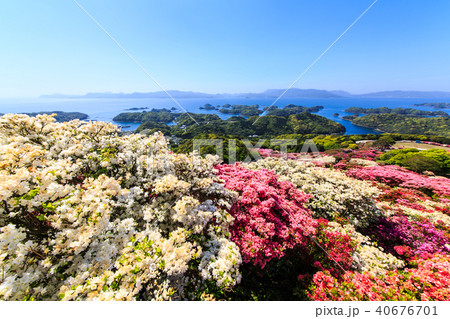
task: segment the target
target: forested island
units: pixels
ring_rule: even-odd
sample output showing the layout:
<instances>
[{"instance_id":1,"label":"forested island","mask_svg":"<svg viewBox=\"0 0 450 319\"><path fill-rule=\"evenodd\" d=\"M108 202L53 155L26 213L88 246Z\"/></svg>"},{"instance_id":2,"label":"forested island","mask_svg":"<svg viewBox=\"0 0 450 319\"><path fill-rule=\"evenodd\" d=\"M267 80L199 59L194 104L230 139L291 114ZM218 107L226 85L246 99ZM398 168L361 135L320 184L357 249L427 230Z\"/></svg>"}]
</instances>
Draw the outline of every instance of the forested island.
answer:
<instances>
[{"instance_id":1,"label":"forested island","mask_svg":"<svg viewBox=\"0 0 450 319\"><path fill-rule=\"evenodd\" d=\"M158 123L169 123L175 120L181 113L172 113L173 108L171 109L164 108L158 109L153 108L153 109L149 111L137 112L129 112L121 113L113 118L113 121L119 122L130 123L141 123L145 122L150 121Z\"/></svg>"},{"instance_id":2,"label":"forested island","mask_svg":"<svg viewBox=\"0 0 450 319\"><path fill-rule=\"evenodd\" d=\"M265 111L263 111L259 109L259 105L235 105L225 104L219 110L220 113L227 114L238 115L246 117L255 116L262 114Z\"/></svg>"},{"instance_id":3,"label":"forested island","mask_svg":"<svg viewBox=\"0 0 450 319\"><path fill-rule=\"evenodd\" d=\"M441 116L446 117L450 115L444 111L427 111L419 110L411 108L400 108L402 107L394 108L383 107L377 108L370 108L354 107L350 107L345 110L345 112L359 114L397 114L415 116Z\"/></svg>"},{"instance_id":4,"label":"forested island","mask_svg":"<svg viewBox=\"0 0 450 319\"><path fill-rule=\"evenodd\" d=\"M215 107L216 106L211 106L213 105L206 103L208 104L206 104L203 106L199 107L199 109L210 110L219 110L219 106Z\"/></svg>"},{"instance_id":5,"label":"forested island","mask_svg":"<svg viewBox=\"0 0 450 319\"><path fill-rule=\"evenodd\" d=\"M398 114L370 114L360 117L355 117L352 121L353 124L361 126L380 130L381 131L392 133L413 134L442 135L440 136L450 137L450 117L433 117L427 118L415 117Z\"/></svg>"},{"instance_id":6,"label":"forested island","mask_svg":"<svg viewBox=\"0 0 450 319\"><path fill-rule=\"evenodd\" d=\"M312 113L317 112L325 108L322 106L318 106L308 107L291 104L288 104L290 105L286 105L283 109L278 108L277 106L273 106L267 109L268 111L267 115L286 116L297 114L305 112Z\"/></svg>"},{"instance_id":7,"label":"forested island","mask_svg":"<svg viewBox=\"0 0 450 319\"><path fill-rule=\"evenodd\" d=\"M442 109L450 108L450 103L444 102L441 102L437 103L427 103L415 104L412 106L427 106L435 108Z\"/></svg>"},{"instance_id":8,"label":"forested island","mask_svg":"<svg viewBox=\"0 0 450 319\"><path fill-rule=\"evenodd\" d=\"M277 106L265 107L261 111L259 105L234 105L226 104L218 111L224 114L228 114L239 115L245 117L260 115L267 111L267 115L283 116L287 116L300 113L307 112L317 112L324 108L323 106L318 106L308 107L291 104L289 104L282 108L280 108Z\"/></svg>"}]
</instances>

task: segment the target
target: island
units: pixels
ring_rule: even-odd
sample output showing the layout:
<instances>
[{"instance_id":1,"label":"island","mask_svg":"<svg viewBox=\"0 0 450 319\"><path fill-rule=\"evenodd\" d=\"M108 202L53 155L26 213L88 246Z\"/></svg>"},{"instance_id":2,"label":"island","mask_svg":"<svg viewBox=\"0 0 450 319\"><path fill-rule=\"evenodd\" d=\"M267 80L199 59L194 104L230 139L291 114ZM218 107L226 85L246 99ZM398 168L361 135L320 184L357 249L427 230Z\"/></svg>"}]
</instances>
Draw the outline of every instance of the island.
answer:
<instances>
[{"instance_id":1,"label":"island","mask_svg":"<svg viewBox=\"0 0 450 319\"><path fill-rule=\"evenodd\" d=\"M125 109L127 110L136 111L141 110L145 110L149 108L147 107L132 107L134 108Z\"/></svg>"},{"instance_id":2,"label":"island","mask_svg":"<svg viewBox=\"0 0 450 319\"><path fill-rule=\"evenodd\" d=\"M308 107L291 104L286 105L281 109L277 106L265 107L261 110L259 105L236 105L224 104L219 111L220 113L227 114L237 115L245 117L260 115L267 111L267 115L283 116L287 116L300 113L307 112L317 112L324 108L323 106L318 106Z\"/></svg>"},{"instance_id":3,"label":"island","mask_svg":"<svg viewBox=\"0 0 450 319\"><path fill-rule=\"evenodd\" d=\"M426 118L420 117L415 117L399 114L371 114L354 118L351 122L356 125L371 128L390 133L413 134L438 135L446 137L450 137L450 117L430 117Z\"/></svg>"},{"instance_id":4,"label":"island","mask_svg":"<svg viewBox=\"0 0 450 319\"><path fill-rule=\"evenodd\" d=\"M169 123L175 120L181 113L173 113L171 109L164 108L158 109L153 108L153 109L149 111L137 112L129 112L121 113L113 118L113 121L117 122L126 123L142 123L148 121L159 123Z\"/></svg>"},{"instance_id":5,"label":"island","mask_svg":"<svg viewBox=\"0 0 450 319\"><path fill-rule=\"evenodd\" d=\"M287 104L283 109L279 109L277 106L273 106L270 108L268 108L268 112L267 115L286 116L307 112L311 113L313 112L317 112L325 108L322 106L318 106L308 107L291 104Z\"/></svg>"},{"instance_id":6,"label":"island","mask_svg":"<svg viewBox=\"0 0 450 319\"><path fill-rule=\"evenodd\" d=\"M239 115L241 116L248 117L263 114L261 113L265 112L259 109L259 105L231 105L231 107L228 103L228 105L224 105L220 110L219 108L219 112L225 114Z\"/></svg>"},{"instance_id":7,"label":"island","mask_svg":"<svg viewBox=\"0 0 450 319\"><path fill-rule=\"evenodd\" d=\"M203 106L199 107L199 109L210 110L219 110L219 108L211 105L212 104L206 104Z\"/></svg>"}]
</instances>

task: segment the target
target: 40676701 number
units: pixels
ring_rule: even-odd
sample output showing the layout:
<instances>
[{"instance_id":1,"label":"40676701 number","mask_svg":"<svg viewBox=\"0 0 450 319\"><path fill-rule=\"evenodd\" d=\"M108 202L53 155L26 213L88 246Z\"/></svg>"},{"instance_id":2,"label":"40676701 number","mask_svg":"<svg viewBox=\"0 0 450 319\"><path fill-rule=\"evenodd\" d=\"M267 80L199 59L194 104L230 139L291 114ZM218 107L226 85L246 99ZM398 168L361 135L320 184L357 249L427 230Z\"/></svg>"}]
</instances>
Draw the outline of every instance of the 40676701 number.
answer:
<instances>
[{"instance_id":1,"label":"40676701 number","mask_svg":"<svg viewBox=\"0 0 450 319\"><path fill-rule=\"evenodd\" d=\"M406 315L425 315L436 316L438 315L436 306L423 306L418 305L414 306L380 306L374 311L380 315L401 315L399 316Z\"/></svg>"}]
</instances>

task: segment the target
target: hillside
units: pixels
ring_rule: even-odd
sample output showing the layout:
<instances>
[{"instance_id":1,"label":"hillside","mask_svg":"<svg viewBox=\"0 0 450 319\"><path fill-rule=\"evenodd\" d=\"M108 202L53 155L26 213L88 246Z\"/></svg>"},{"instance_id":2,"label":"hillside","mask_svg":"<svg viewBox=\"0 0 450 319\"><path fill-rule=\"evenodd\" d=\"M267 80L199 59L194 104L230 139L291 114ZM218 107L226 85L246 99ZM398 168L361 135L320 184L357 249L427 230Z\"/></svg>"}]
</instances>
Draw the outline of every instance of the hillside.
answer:
<instances>
[{"instance_id":1,"label":"hillside","mask_svg":"<svg viewBox=\"0 0 450 319\"><path fill-rule=\"evenodd\" d=\"M376 129L386 132L392 133L413 134L440 135L446 137L450 137L450 118L446 117L421 118L413 117L397 114L372 114L359 117L357 117L352 120L353 124Z\"/></svg>"}]
</instances>

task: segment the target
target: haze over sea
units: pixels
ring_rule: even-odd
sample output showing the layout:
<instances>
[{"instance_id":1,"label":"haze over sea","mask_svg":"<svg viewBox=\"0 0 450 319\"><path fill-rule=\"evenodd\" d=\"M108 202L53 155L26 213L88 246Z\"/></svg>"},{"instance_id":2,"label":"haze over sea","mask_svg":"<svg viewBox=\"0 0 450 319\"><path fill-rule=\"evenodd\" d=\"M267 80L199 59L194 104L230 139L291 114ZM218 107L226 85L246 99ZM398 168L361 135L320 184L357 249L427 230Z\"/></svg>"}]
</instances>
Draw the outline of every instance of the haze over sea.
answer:
<instances>
[{"instance_id":1,"label":"haze over sea","mask_svg":"<svg viewBox=\"0 0 450 319\"><path fill-rule=\"evenodd\" d=\"M130 126L122 130L134 130L140 125L136 123L120 123L112 121L113 117L123 112L134 112L126 109L142 107L155 108L177 108L176 112L182 112L174 102L167 98L113 98L73 99L40 98L36 99L0 99L0 113L21 113L47 111L81 112L88 114L90 120L105 121L124 126ZM374 108L383 106L392 108L399 107L407 108L411 107L422 110L437 110L430 107L412 107L413 104L432 102L450 102L450 98L427 99L409 98L312 98L286 98L278 101L276 105L281 108L288 104L293 104L310 107L321 104L325 108L315 113L342 124L346 127L346 134L357 134L378 133L374 130L354 125L340 117L352 114L343 111L350 107ZM223 120L233 115L219 113L218 111L206 111L199 108L207 103L213 105L236 104L253 105L268 106L273 103L273 99L231 98L193 98L189 99L176 99L187 112L199 113L218 114ZM446 112L450 114L450 109L442 109ZM339 117L335 117L333 113L338 113Z\"/></svg>"}]
</instances>

